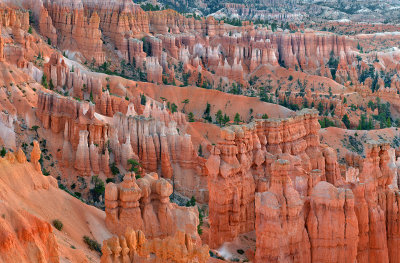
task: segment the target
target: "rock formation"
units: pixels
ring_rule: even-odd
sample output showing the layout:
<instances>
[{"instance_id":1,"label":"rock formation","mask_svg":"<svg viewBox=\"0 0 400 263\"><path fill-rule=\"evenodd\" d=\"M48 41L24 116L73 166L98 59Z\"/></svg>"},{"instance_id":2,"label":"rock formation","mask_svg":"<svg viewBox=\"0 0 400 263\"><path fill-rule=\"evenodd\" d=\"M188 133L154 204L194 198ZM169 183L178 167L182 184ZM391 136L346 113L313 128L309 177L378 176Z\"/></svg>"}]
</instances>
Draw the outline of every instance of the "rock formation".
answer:
<instances>
[{"instance_id":1,"label":"rock formation","mask_svg":"<svg viewBox=\"0 0 400 263\"><path fill-rule=\"evenodd\" d=\"M207 245L201 246L195 245L189 235L179 231L172 236L167 237L163 239L151 239L147 240L144 233L140 230L127 229L126 232L119 237L115 236L103 242L102 251L101 263L128 262L142 263L153 262L169 262L173 263L178 262L187 263L191 262L206 263L209 257L209 250Z\"/></svg>"},{"instance_id":2,"label":"rock formation","mask_svg":"<svg viewBox=\"0 0 400 263\"><path fill-rule=\"evenodd\" d=\"M315 256L310 250L310 243L308 234L305 226L303 210L304 203L298 193L293 187L288 175L289 161L278 159L272 165L271 170L271 183L269 191L256 194L255 204L256 214L256 233L257 239L256 262L283 262L287 261L302 262L311 262L311 255Z\"/></svg>"},{"instance_id":3,"label":"rock formation","mask_svg":"<svg viewBox=\"0 0 400 263\"><path fill-rule=\"evenodd\" d=\"M143 231L148 237L161 237L172 236L178 231L182 231L189 235L195 240L199 239L197 232L198 218L198 212L196 208L181 207L170 202L169 197L172 193L172 185L162 178L158 178L157 173L147 174L142 178L136 179L134 173L126 174L122 183L118 184L111 183L107 184L105 195L106 217L106 223L109 230L117 235L121 235L129 228Z\"/></svg>"},{"instance_id":4,"label":"rock formation","mask_svg":"<svg viewBox=\"0 0 400 263\"><path fill-rule=\"evenodd\" d=\"M333 22L329 33L320 31L325 23L287 24L288 30L272 30L272 25L257 25L243 21L241 26L234 26L214 18L183 15L173 10L145 11L131 0L104 1L82 0L5 1L0 4L0 122L1 168L25 169L35 176L51 168L51 176L26 177L25 188L47 190L57 197L57 191L51 187L66 184L67 191L90 202L92 188L80 188L95 175L102 180L114 180L105 189L105 214L99 210L92 216L118 236L104 242L102 262L206 262L209 248L194 246L199 242L199 210L171 204L169 197L174 192L187 198L194 197L205 209L210 228L200 237L213 249L252 231L256 232L254 262L399 262L399 161L391 147L399 143L397 130L391 127L395 114L389 115L390 111L399 111L400 70L398 49L391 47L399 41L393 32L391 43L381 34L347 36L334 33L354 24L348 22ZM58 262L58 253L68 251L63 247L59 252L54 239L65 234L54 235L49 224L42 219L40 213L52 214L34 209L34 198L24 207L14 208L20 197L15 193L15 202L1 202L0 231L0 261L29 262ZM320 130L319 121L329 127L332 120L338 135L344 127L354 128L364 113L369 117L378 116L380 120L371 119L371 127L388 126L386 135L393 136L390 144L370 141L356 154L348 154L344 140L334 149L320 142L319 133L332 136L329 129ZM212 124L216 111L223 108L230 118L247 106L247 115L226 123L225 129ZM378 52L360 52L366 40L383 42ZM35 135L28 128L40 125L40 143L48 143L49 149L41 151ZM228 10L239 8L248 16L251 9L239 4L224 4ZM372 32L389 29L387 25L363 26ZM2 200L14 192L3 186L2 178L0 196ZM263 102L279 103L291 108L319 108L294 111ZM267 14L282 19L296 18L296 14ZM139 173L133 173L132 160L139 162ZM208 117L198 102L209 105ZM105 228L90 234L105 233L101 238L109 237ZM362 140L365 133L382 139L380 134L363 131ZM29 162L24 154L33 145ZM235 95L258 96L262 101ZM361 32L362 25L355 23L354 30ZM15 147L16 142L24 142L22 148ZM179 102L186 98L196 103ZM29 191L21 187L21 196ZM200 122L202 115L209 123ZM400 29L392 24L394 33ZM191 94L201 94L194 100ZM350 144L357 140L349 137ZM120 174L126 174L122 182ZM153 240L146 241L144 235Z\"/></svg>"},{"instance_id":5,"label":"rock formation","mask_svg":"<svg viewBox=\"0 0 400 263\"><path fill-rule=\"evenodd\" d=\"M41 151L39 145L39 143L35 140L33 143L34 146L31 153L31 161L34 166L36 170L37 171L41 171L41 166L39 162L39 160L41 157Z\"/></svg>"},{"instance_id":6,"label":"rock formation","mask_svg":"<svg viewBox=\"0 0 400 263\"><path fill-rule=\"evenodd\" d=\"M3 262L19 262L23 263L34 262L56 263L60 262L59 258L57 241L50 224L38 218L24 210L20 211L7 205L7 203L1 202L0 207L0 212L2 215L2 219L0 222L1 235L0 236L0 260Z\"/></svg>"},{"instance_id":7,"label":"rock formation","mask_svg":"<svg viewBox=\"0 0 400 263\"><path fill-rule=\"evenodd\" d=\"M359 238L359 232L356 213L355 212L355 200L352 191L349 189L336 188L332 185L326 182L319 182L313 189L310 198L310 211L307 220L307 227L311 245L311 262L353 262L357 261L357 246Z\"/></svg>"},{"instance_id":8,"label":"rock formation","mask_svg":"<svg viewBox=\"0 0 400 263\"><path fill-rule=\"evenodd\" d=\"M318 132L319 126L316 117L316 113L312 110L302 110L293 117L281 120L258 120L248 125L234 126L222 130L220 142L214 148L206 163L206 167L209 175L208 184L210 195L209 207L210 211L210 226L211 230L210 243L211 247L219 246L225 240L230 240L242 233L254 230L255 217L254 202L255 192L265 192L271 183L272 177L271 165L277 158L290 161L289 170L290 177L293 181L294 187L301 195L307 195L309 174L313 170L318 169L322 172L319 177L329 179L330 183L340 184L342 180L335 177L339 175L329 167L337 165L335 158L322 154L330 148L319 144Z\"/></svg>"},{"instance_id":9,"label":"rock formation","mask_svg":"<svg viewBox=\"0 0 400 263\"><path fill-rule=\"evenodd\" d=\"M43 262L54 263L59 262L59 254L57 241L50 224L41 219L24 209L19 207L13 207L13 199L11 202L4 195L0 204L0 212L1 216L0 225L0 261L5 262ZM13 190L8 184L11 182L16 185L20 183L18 178L9 178L10 169L19 171L24 170L26 172L33 167L37 171L29 170L33 173L32 178L32 186L28 180L22 183L27 184L30 192L36 189L49 189L50 185L56 186L55 178L45 177L41 174L39 161L40 155L40 150L37 141L34 141L34 147L31 156L31 164L27 162L24 152L19 148L16 153L8 152L4 158L0 158L0 164L2 183L1 187L3 193L8 192L9 196Z\"/></svg>"},{"instance_id":10,"label":"rock formation","mask_svg":"<svg viewBox=\"0 0 400 263\"><path fill-rule=\"evenodd\" d=\"M99 28L100 23L100 19L97 13L94 12L90 15L85 14L83 5L81 1L77 1L71 4L66 3L63 1L44 1L43 4L44 9L40 15L40 29L43 34L54 40L54 30L55 28L60 40L54 43L62 47L63 50L79 51L88 62L95 61L96 64L102 64L105 60L105 56L102 50L101 32Z\"/></svg>"}]
</instances>

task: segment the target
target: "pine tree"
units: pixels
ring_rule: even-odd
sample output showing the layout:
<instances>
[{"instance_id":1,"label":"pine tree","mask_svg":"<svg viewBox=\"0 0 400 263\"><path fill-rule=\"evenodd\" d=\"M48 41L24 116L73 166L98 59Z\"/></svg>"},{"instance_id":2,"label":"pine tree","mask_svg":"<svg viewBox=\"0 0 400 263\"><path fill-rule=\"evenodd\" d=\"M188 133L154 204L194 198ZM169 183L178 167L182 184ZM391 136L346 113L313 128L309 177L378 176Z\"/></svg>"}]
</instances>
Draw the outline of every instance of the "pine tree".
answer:
<instances>
[{"instance_id":1,"label":"pine tree","mask_svg":"<svg viewBox=\"0 0 400 263\"><path fill-rule=\"evenodd\" d=\"M319 102L318 106L318 110L320 114L321 115L322 115L324 107L323 106L322 102Z\"/></svg>"},{"instance_id":2,"label":"pine tree","mask_svg":"<svg viewBox=\"0 0 400 263\"><path fill-rule=\"evenodd\" d=\"M178 107L177 106L175 103L172 103L171 106L171 111L172 113L177 112Z\"/></svg>"},{"instance_id":3,"label":"pine tree","mask_svg":"<svg viewBox=\"0 0 400 263\"><path fill-rule=\"evenodd\" d=\"M226 122L227 124L230 120L229 116L225 114L224 115L223 122L225 126L226 124Z\"/></svg>"},{"instance_id":4,"label":"pine tree","mask_svg":"<svg viewBox=\"0 0 400 263\"><path fill-rule=\"evenodd\" d=\"M191 111L188 115L188 118L189 122L194 122L194 115Z\"/></svg>"},{"instance_id":5,"label":"pine tree","mask_svg":"<svg viewBox=\"0 0 400 263\"><path fill-rule=\"evenodd\" d=\"M350 122L349 118L347 114L346 114L342 117L342 121L348 130L350 127Z\"/></svg>"},{"instance_id":6,"label":"pine tree","mask_svg":"<svg viewBox=\"0 0 400 263\"><path fill-rule=\"evenodd\" d=\"M217 123L221 126L222 126L223 118L222 111L220 110L219 109L215 116L216 120Z\"/></svg>"},{"instance_id":7,"label":"pine tree","mask_svg":"<svg viewBox=\"0 0 400 263\"><path fill-rule=\"evenodd\" d=\"M388 117L386 121L386 125L387 127L391 127L392 126L391 121L392 120Z\"/></svg>"},{"instance_id":8,"label":"pine tree","mask_svg":"<svg viewBox=\"0 0 400 263\"><path fill-rule=\"evenodd\" d=\"M236 113L235 118L234 116L234 120L235 124L239 124L241 121L239 113Z\"/></svg>"}]
</instances>

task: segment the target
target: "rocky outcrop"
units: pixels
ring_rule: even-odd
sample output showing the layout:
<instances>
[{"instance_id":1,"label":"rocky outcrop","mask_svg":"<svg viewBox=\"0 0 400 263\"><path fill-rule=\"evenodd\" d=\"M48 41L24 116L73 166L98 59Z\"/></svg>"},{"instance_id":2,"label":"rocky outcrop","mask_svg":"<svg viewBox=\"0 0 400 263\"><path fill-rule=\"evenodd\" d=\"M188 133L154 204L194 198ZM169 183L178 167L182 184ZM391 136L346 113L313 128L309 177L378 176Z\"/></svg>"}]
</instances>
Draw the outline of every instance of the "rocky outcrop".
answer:
<instances>
[{"instance_id":1,"label":"rocky outcrop","mask_svg":"<svg viewBox=\"0 0 400 263\"><path fill-rule=\"evenodd\" d=\"M92 170L97 175L99 171L103 171L107 176L110 172L109 163L109 154L106 145L109 129L107 124L94 117L94 105L86 102L82 103L72 99L59 96L53 93L39 93L38 104L38 108L36 114L45 129L50 129L57 134L63 132L64 136L63 141L61 159L62 157L62 165L67 166L72 166L77 170L78 174L86 176L91 175ZM99 166L100 160L106 161L101 167Z\"/></svg>"},{"instance_id":2,"label":"rocky outcrop","mask_svg":"<svg viewBox=\"0 0 400 263\"><path fill-rule=\"evenodd\" d=\"M396 170L390 165L389 145L384 143L378 143L374 141L369 141L365 150L365 158L360 158L360 156L347 156L346 160L348 164L359 169L359 177L360 183L353 186L353 190L355 198L355 211L358 219L359 233L359 239L357 259L359 261L366 260L372 262L396 262L398 258L394 251L398 246L397 242L398 232L394 226L398 220L397 204L394 197L398 191L397 184L392 182L396 179Z\"/></svg>"},{"instance_id":3,"label":"rocky outcrop","mask_svg":"<svg viewBox=\"0 0 400 263\"><path fill-rule=\"evenodd\" d=\"M104 134L106 134L107 128L104 122L101 121L94 117L94 105L88 102L80 102L71 98L63 97L55 93L38 92L38 107L36 111L36 115L45 129L50 129L55 133L60 133L61 131L65 131L66 125L68 123L66 135L68 136L64 139L70 142L75 149L79 142L80 138L79 133L81 130L85 130L89 131L89 137L88 142L93 142L103 148L105 142L104 139Z\"/></svg>"},{"instance_id":4,"label":"rocky outcrop","mask_svg":"<svg viewBox=\"0 0 400 263\"><path fill-rule=\"evenodd\" d=\"M142 32L149 32L149 27L147 14L137 5L132 2L126 1L117 1L109 3L95 1L80 0L70 3L59 1L43 1L43 6L40 12L39 20L40 30L41 34L50 39L52 44L60 46L64 50L81 53L83 57L82 61L86 61L93 62L98 65L102 64L105 60L105 55L102 49L103 45L101 38L102 34L110 38L123 58L127 61L131 62L134 57L130 52L134 49L135 44L133 37Z\"/></svg>"},{"instance_id":5,"label":"rocky outcrop","mask_svg":"<svg viewBox=\"0 0 400 263\"><path fill-rule=\"evenodd\" d=\"M78 52L83 56L81 61L93 61L98 64L105 62L105 56L102 49L101 32L99 28L100 19L96 12L92 13L91 15L85 14L83 5L81 1L76 1L69 4L63 1L43 1L43 7L40 13L39 22L40 33L49 38L51 44L60 46L64 50L69 50L74 52Z\"/></svg>"},{"instance_id":6,"label":"rocky outcrop","mask_svg":"<svg viewBox=\"0 0 400 263\"><path fill-rule=\"evenodd\" d=\"M304 220L304 202L297 191L293 187L290 179L288 175L289 165L288 161L279 159L272 164L271 170L271 185L268 191L261 193L256 193L255 205L256 215L256 245L257 249L255 258L256 262L310 262L312 254L310 250L310 242Z\"/></svg>"},{"instance_id":7,"label":"rocky outcrop","mask_svg":"<svg viewBox=\"0 0 400 263\"><path fill-rule=\"evenodd\" d=\"M61 54L57 53L53 53L50 58L49 62L44 65L44 73L49 81L49 85L50 89L53 89L63 93L67 92L74 96L75 98L91 100L93 102L101 101L102 95L103 96L101 79L97 78L86 72L82 72L79 68L74 69L74 66L70 69L66 64Z\"/></svg>"},{"instance_id":8,"label":"rocky outcrop","mask_svg":"<svg viewBox=\"0 0 400 263\"><path fill-rule=\"evenodd\" d=\"M50 185L58 187L56 181L53 177L45 177L41 174L39 160L41 151L36 140L31 155L31 163L27 163L26 156L20 147L16 153L8 152L4 158L0 158L0 164L2 188L2 202L0 202L0 212L1 216L0 223L0 262L19 262L23 263L34 262L59 263L59 256L58 245L51 225L21 207L16 208L12 205L15 200L8 200L3 194L11 195L13 189L8 185L11 184L17 186L20 175L17 172L18 178L9 175L10 170L27 173L31 172L29 179L23 182L25 188L20 191L31 191L37 189L49 189ZM37 171L32 170L32 165Z\"/></svg>"},{"instance_id":9,"label":"rocky outcrop","mask_svg":"<svg viewBox=\"0 0 400 263\"><path fill-rule=\"evenodd\" d=\"M106 225L111 232L118 235L122 235L129 228L143 231L148 237L161 237L172 236L178 231L182 231L190 235L192 239L199 240L196 227L199 223L197 208L180 207L176 204L170 203L169 197L172 193L172 185L163 178L159 178L156 173L148 174L142 178L136 179L134 173L126 174L122 183L116 185L112 183L107 184L105 195L106 217Z\"/></svg>"},{"instance_id":10,"label":"rocky outcrop","mask_svg":"<svg viewBox=\"0 0 400 263\"><path fill-rule=\"evenodd\" d=\"M131 51L135 48L135 41L134 37L140 33L145 33L149 32L148 15L140 7L140 6L130 1L115 1L111 3L107 3L100 1L91 1L83 0L82 3L85 8L91 13L96 14L99 20L99 27L104 35L110 38L121 55L123 59L132 63L134 58L136 59L134 55Z\"/></svg>"},{"instance_id":11,"label":"rocky outcrop","mask_svg":"<svg viewBox=\"0 0 400 263\"><path fill-rule=\"evenodd\" d=\"M39 160L41 157L41 151L39 145L39 143L35 140L34 139L33 144L34 146L31 153L31 161L34 166L36 170L37 171L41 171L41 166L39 162Z\"/></svg>"},{"instance_id":12,"label":"rocky outcrop","mask_svg":"<svg viewBox=\"0 0 400 263\"><path fill-rule=\"evenodd\" d=\"M311 262L353 262L357 261L357 248L359 237L359 232L356 213L355 212L355 199L351 190L347 189L337 188L326 182L319 182L312 191L310 198L310 209L307 220L307 227L311 245Z\"/></svg>"},{"instance_id":13,"label":"rocky outcrop","mask_svg":"<svg viewBox=\"0 0 400 263\"><path fill-rule=\"evenodd\" d=\"M344 63L350 63L352 60L351 50L352 44L350 40L343 36L316 34L307 30L305 34L295 33L297 34L290 34L284 33L273 36L271 40L277 44L277 48L279 52L279 56L281 63L288 67L293 68L297 65L299 68L306 69L311 69L318 67L323 67L326 65L320 65L320 61L327 63L330 57L333 55L337 57L342 57Z\"/></svg>"},{"instance_id":14,"label":"rocky outcrop","mask_svg":"<svg viewBox=\"0 0 400 263\"><path fill-rule=\"evenodd\" d=\"M45 7L41 7L39 19L39 27L40 33L44 36L48 38L53 45L57 45L57 31L53 24L52 18L49 16L49 12L48 11Z\"/></svg>"},{"instance_id":15,"label":"rocky outcrop","mask_svg":"<svg viewBox=\"0 0 400 263\"><path fill-rule=\"evenodd\" d=\"M161 67L157 58L158 57L148 57L146 60L147 80L148 82L152 82L160 84L162 83L162 67Z\"/></svg>"},{"instance_id":16,"label":"rocky outcrop","mask_svg":"<svg viewBox=\"0 0 400 263\"><path fill-rule=\"evenodd\" d=\"M88 131L82 129L79 133L79 143L76 151L75 166L74 166L78 173L82 175L90 175L91 169L91 163L90 161L91 159L89 155L88 138ZM94 157L92 163L96 161L95 160Z\"/></svg>"},{"instance_id":17,"label":"rocky outcrop","mask_svg":"<svg viewBox=\"0 0 400 263\"><path fill-rule=\"evenodd\" d=\"M337 185L342 183L341 178L337 178L337 163L336 159L322 152L328 151L328 147L320 145L318 134L319 126L316 112L312 110L305 110L298 112L295 116L285 119L257 120L251 124L239 126L232 126L221 131L221 140L211 151L211 155L205 164L208 172L208 176L210 227L210 247L216 247L220 245L226 240L231 240L239 234L254 230L255 224L254 200L256 192L263 192L269 189L272 178L271 164L276 160L281 159L289 161L289 176L292 180L293 187L303 196L307 195L308 187L312 187L317 183L312 181L328 178ZM317 169L319 170L317 178L310 178L308 174Z\"/></svg>"},{"instance_id":18,"label":"rocky outcrop","mask_svg":"<svg viewBox=\"0 0 400 263\"><path fill-rule=\"evenodd\" d=\"M396 254L398 233L396 225L398 221L398 211L396 198L397 186L397 167L394 160L394 151L389 149L388 144L371 141L366 144L365 157L357 156L347 156L346 161L350 168L346 171L347 185L336 187L327 181L329 176L322 178L320 170L314 170L310 173L308 197L302 197L293 187L297 184L290 180L287 172L290 168L290 163L285 160L277 160L272 163L269 187L267 191L260 193L256 193L256 233L257 239L256 262L279 262L288 260L298 262L397 262Z\"/></svg>"},{"instance_id":19,"label":"rocky outcrop","mask_svg":"<svg viewBox=\"0 0 400 263\"><path fill-rule=\"evenodd\" d=\"M0 62L4 61L5 60L4 47L4 40L1 36L0 39ZM0 28L0 35L1 33L1 26Z\"/></svg>"},{"instance_id":20,"label":"rocky outcrop","mask_svg":"<svg viewBox=\"0 0 400 263\"><path fill-rule=\"evenodd\" d=\"M127 160L131 159L138 160L142 167L147 171L160 173L164 178L171 178L175 171L179 171L175 177L176 190L188 196L195 196L198 201L203 203L208 201L207 181L202 179L205 174L203 170L204 159L198 156L192 144L190 135L185 133L186 120L184 114L176 112L172 114L166 109L166 105L161 106L158 102L149 100L143 111L143 115L137 115L136 111L142 111L140 107L135 109L135 102L125 106L122 114L119 109L118 102L105 91L101 97L108 96L95 106L90 103L77 101L70 98L65 98L53 93L39 93L38 106L36 114L45 129L51 129L55 134L64 131L64 140L62 150L62 163L66 166L73 165L80 175L89 175L93 172L102 171L106 174L110 174L110 169L107 162L102 162L102 166L98 166L99 160L105 159L112 160L126 170L130 168ZM111 121L104 121L94 115L94 111L108 115L112 114L117 111ZM110 159L110 150L112 150L112 155Z\"/></svg>"},{"instance_id":21,"label":"rocky outcrop","mask_svg":"<svg viewBox=\"0 0 400 263\"><path fill-rule=\"evenodd\" d=\"M163 239L146 239L145 234L140 230L127 229L126 232L119 237L115 236L103 242L102 251L101 263L127 262L128 263L132 262L139 263L155 262L187 263L191 262L206 263L209 257L209 249L207 245L200 246L195 244L190 236L182 232L178 231L172 236L167 237Z\"/></svg>"},{"instance_id":22,"label":"rocky outcrop","mask_svg":"<svg viewBox=\"0 0 400 263\"><path fill-rule=\"evenodd\" d=\"M11 207L4 202L0 202L0 212L2 215L2 220L0 220L0 261L5 262L17 262L22 263L35 262L56 263L60 262L59 258L57 241L50 224L40 219L24 210L19 210Z\"/></svg>"},{"instance_id":23,"label":"rocky outcrop","mask_svg":"<svg viewBox=\"0 0 400 263\"><path fill-rule=\"evenodd\" d=\"M116 155L116 162L126 166L127 154L133 159L138 158L143 168L147 171L157 172L165 178L171 179L174 174L175 186L177 191L187 196L195 196L197 201L204 203L208 201L207 184L202 170L204 159L198 156L197 152L194 148L191 140L191 136L183 132L185 130L186 122L184 115L181 113L170 114L167 110L165 105L161 106L155 102L149 102L146 105L142 116L129 114L129 116L119 113L115 114L113 118L114 135L111 139L111 147ZM127 144L128 140L132 148L132 153ZM124 145L124 150L118 145Z\"/></svg>"}]
</instances>

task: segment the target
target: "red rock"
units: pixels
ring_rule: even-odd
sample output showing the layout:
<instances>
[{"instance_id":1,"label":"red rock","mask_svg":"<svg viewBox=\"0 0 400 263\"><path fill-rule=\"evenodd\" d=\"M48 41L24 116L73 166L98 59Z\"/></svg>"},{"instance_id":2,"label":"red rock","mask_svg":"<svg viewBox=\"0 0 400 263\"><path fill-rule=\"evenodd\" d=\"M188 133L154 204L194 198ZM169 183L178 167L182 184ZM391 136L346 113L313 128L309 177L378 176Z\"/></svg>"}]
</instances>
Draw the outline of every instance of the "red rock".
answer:
<instances>
[{"instance_id":1,"label":"red rock","mask_svg":"<svg viewBox=\"0 0 400 263\"><path fill-rule=\"evenodd\" d=\"M75 160L75 164L74 166L80 175L90 175L91 167L88 143L88 131L80 131L79 134L80 140L79 138L79 143L77 147L76 155Z\"/></svg>"},{"instance_id":2,"label":"red rock","mask_svg":"<svg viewBox=\"0 0 400 263\"><path fill-rule=\"evenodd\" d=\"M200 246L194 244L190 236L182 232L178 231L172 236L167 237L163 239L153 239L147 240L144 233L140 230L136 231L131 229L127 229L126 232L119 237L115 236L103 242L102 251L101 263L111 263L123 261L128 263L132 262L139 263L154 262L154 260L161 262L167 262L176 263L180 262L185 263L193 262L204 263L208 262L209 254L209 249L207 245Z\"/></svg>"},{"instance_id":3,"label":"red rock","mask_svg":"<svg viewBox=\"0 0 400 263\"><path fill-rule=\"evenodd\" d=\"M41 151L39 145L39 143L35 140L34 139L33 144L34 146L31 153L31 162L34 166L36 170L37 171L41 171L41 166L39 162L39 160L41 157Z\"/></svg>"},{"instance_id":4,"label":"red rock","mask_svg":"<svg viewBox=\"0 0 400 263\"><path fill-rule=\"evenodd\" d=\"M23 210L22 211L11 207L4 202L1 202L0 209L3 218L0 222L1 235L0 236L0 260L4 262L18 262L22 263L33 262L59 262L58 245L50 224Z\"/></svg>"},{"instance_id":5,"label":"red rock","mask_svg":"<svg viewBox=\"0 0 400 263\"><path fill-rule=\"evenodd\" d=\"M283 262L287 261L300 262L311 262L311 257L310 242L305 226L303 210L304 203L299 194L292 186L288 174L289 162L285 160L277 160L272 164L271 185L268 191L256 194L255 204L256 214L256 225L257 247L255 258L255 262Z\"/></svg>"},{"instance_id":6,"label":"red rock","mask_svg":"<svg viewBox=\"0 0 400 263\"><path fill-rule=\"evenodd\" d=\"M44 34L51 38L54 38L54 30L50 23L52 22L58 34L62 36L62 41L59 43L53 43L62 46L64 50L68 50L80 52L86 60L92 62L93 59L96 64L102 64L105 60L105 56L102 50L101 32L99 31L100 19L97 13L93 12L89 17L84 12L82 4L70 5L66 4L61 1L57 1L55 2L46 2L43 7L47 9L47 11L41 11L40 27ZM50 20L47 15L52 18Z\"/></svg>"},{"instance_id":7,"label":"red rock","mask_svg":"<svg viewBox=\"0 0 400 263\"><path fill-rule=\"evenodd\" d=\"M120 235L128 228L144 231L149 237L163 237L170 236L179 231L183 231L196 240L200 240L196 230L199 223L197 208L180 207L170 202L169 197L172 193L172 185L162 178L158 178L158 174L146 174L143 178L135 179L135 173L131 174L126 174L122 183L118 185L111 183L107 184L105 196L106 216L106 223L109 230L113 233Z\"/></svg>"},{"instance_id":8,"label":"red rock","mask_svg":"<svg viewBox=\"0 0 400 263\"><path fill-rule=\"evenodd\" d=\"M326 182L319 182L312 191L310 201L310 210L307 221L307 227L311 244L311 249L312 261L325 262L351 262L356 261L357 254L358 234L359 232L355 210L355 202L353 194L351 190L347 189L336 188L332 185Z\"/></svg>"},{"instance_id":9,"label":"red rock","mask_svg":"<svg viewBox=\"0 0 400 263\"><path fill-rule=\"evenodd\" d=\"M57 45L57 31L53 25L53 23L51 17L50 17L46 8L42 7L40 12L39 25L40 33L44 36L50 39L52 44Z\"/></svg>"}]
</instances>

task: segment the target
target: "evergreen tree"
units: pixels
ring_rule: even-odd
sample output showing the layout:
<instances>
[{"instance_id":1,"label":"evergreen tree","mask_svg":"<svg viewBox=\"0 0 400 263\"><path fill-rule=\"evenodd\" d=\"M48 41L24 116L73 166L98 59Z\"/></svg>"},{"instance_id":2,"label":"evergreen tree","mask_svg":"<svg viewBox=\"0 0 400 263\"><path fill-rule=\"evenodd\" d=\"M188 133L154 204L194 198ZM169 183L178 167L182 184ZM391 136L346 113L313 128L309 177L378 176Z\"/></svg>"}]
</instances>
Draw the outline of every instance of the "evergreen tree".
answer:
<instances>
[{"instance_id":1,"label":"evergreen tree","mask_svg":"<svg viewBox=\"0 0 400 263\"><path fill-rule=\"evenodd\" d=\"M368 107L372 110L376 109L375 108L375 104L370 100L368 103Z\"/></svg>"},{"instance_id":2,"label":"evergreen tree","mask_svg":"<svg viewBox=\"0 0 400 263\"><path fill-rule=\"evenodd\" d=\"M207 102L206 108L203 114L203 118L209 122L212 122L212 119L210 115L210 109L211 105Z\"/></svg>"},{"instance_id":3,"label":"evergreen tree","mask_svg":"<svg viewBox=\"0 0 400 263\"><path fill-rule=\"evenodd\" d=\"M141 105L145 105L146 104L146 100L147 100L145 95L143 94L139 95L141 96Z\"/></svg>"},{"instance_id":4,"label":"evergreen tree","mask_svg":"<svg viewBox=\"0 0 400 263\"><path fill-rule=\"evenodd\" d=\"M0 152L0 156L3 157L5 156L7 152L5 148L3 146Z\"/></svg>"},{"instance_id":5,"label":"evergreen tree","mask_svg":"<svg viewBox=\"0 0 400 263\"><path fill-rule=\"evenodd\" d=\"M319 114L322 115L324 107L323 106L322 102L319 102L318 107Z\"/></svg>"},{"instance_id":6,"label":"evergreen tree","mask_svg":"<svg viewBox=\"0 0 400 263\"><path fill-rule=\"evenodd\" d=\"M303 108L308 108L308 103L307 99L304 99L303 102Z\"/></svg>"},{"instance_id":7,"label":"evergreen tree","mask_svg":"<svg viewBox=\"0 0 400 263\"><path fill-rule=\"evenodd\" d=\"M41 82L42 86L43 86L47 89L48 88L48 84L46 75L44 73L42 76Z\"/></svg>"},{"instance_id":8,"label":"evergreen tree","mask_svg":"<svg viewBox=\"0 0 400 263\"><path fill-rule=\"evenodd\" d=\"M129 165L130 163L131 167L129 170L129 171L137 173L139 172L140 163L136 160L132 159L128 159L127 161Z\"/></svg>"},{"instance_id":9,"label":"evergreen tree","mask_svg":"<svg viewBox=\"0 0 400 263\"><path fill-rule=\"evenodd\" d=\"M226 122L227 124L230 120L229 116L225 114L224 115L223 122L225 126L226 124Z\"/></svg>"},{"instance_id":10,"label":"evergreen tree","mask_svg":"<svg viewBox=\"0 0 400 263\"><path fill-rule=\"evenodd\" d=\"M387 118L386 123L386 127L391 127L392 126L391 121L391 119L389 118Z\"/></svg>"},{"instance_id":11,"label":"evergreen tree","mask_svg":"<svg viewBox=\"0 0 400 263\"><path fill-rule=\"evenodd\" d=\"M194 122L194 115L191 111L188 115L188 118L189 122Z\"/></svg>"},{"instance_id":12,"label":"evergreen tree","mask_svg":"<svg viewBox=\"0 0 400 263\"><path fill-rule=\"evenodd\" d=\"M357 128L359 130L368 130L369 128L369 124L367 122L366 114L361 114L360 121L359 119L359 124Z\"/></svg>"},{"instance_id":13,"label":"evergreen tree","mask_svg":"<svg viewBox=\"0 0 400 263\"><path fill-rule=\"evenodd\" d=\"M172 113L177 112L178 107L177 106L175 103L172 103L171 106L171 111Z\"/></svg>"},{"instance_id":14,"label":"evergreen tree","mask_svg":"<svg viewBox=\"0 0 400 263\"><path fill-rule=\"evenodd\" d=\"M234 120L235 124L239 124L241 121L239 113L236 113L234 117Z\"/></svg>"},{"instance_id":15,"label":"evergreen tree","mask_svg":"<svg viewBox=\"0 0 400 263\"><path fill-rule=\"evenodd\" d=\"M342 121L348 130L350 127L350 122L349 118L347 114L346 114L342 117Z\"/></svg>"},{"instance_id":16,"label":"evergreen tree","mask_svg":"<svg viewBox=\"0 0 400 263\"><path fill-rule=\"evenodd\" d=\"M221 126L222 126L223 120L224 119L222 113L221 109L220 111L219 109L215 116L216 120L217 123Z\"/></svg>"},{"instance_id":17,"label":"evergreen tree","mask_svg":"<svg viewBox=\"0 0 400 263\"><path fill-rule=\"evenodd\" d=\"M185 108L188 103L189 103L189 99L186 99L182 101L182 105L183 103L184 105L182 108L182 112L185 112Z\"/></svg>"}]
</instances>

